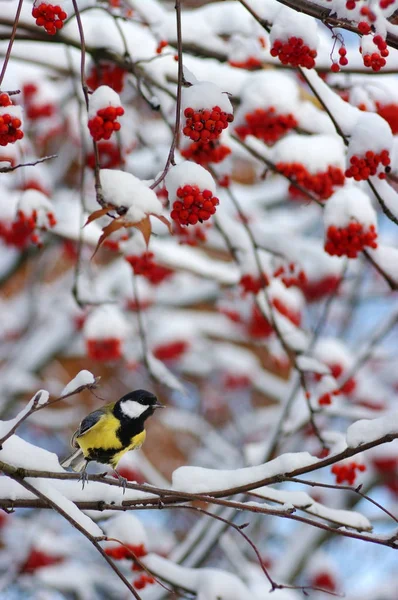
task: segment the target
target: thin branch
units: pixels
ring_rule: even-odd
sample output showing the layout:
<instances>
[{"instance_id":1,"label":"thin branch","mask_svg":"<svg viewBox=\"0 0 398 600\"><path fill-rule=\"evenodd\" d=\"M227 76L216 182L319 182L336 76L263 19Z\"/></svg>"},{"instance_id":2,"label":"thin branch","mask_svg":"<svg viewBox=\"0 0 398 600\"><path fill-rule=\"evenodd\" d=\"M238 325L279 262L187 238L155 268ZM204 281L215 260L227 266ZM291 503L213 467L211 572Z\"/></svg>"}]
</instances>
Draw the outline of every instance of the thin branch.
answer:
<instances>
[{"instance_id":1,"label":"thin branch","mask_svg":"<svg viewBox=\"0 0 398 600\"><path fill-rule=\"evenodd\" d=\"M9 42L5 56L3 65L0 74L0 90L5 75L8 64L11 54L13 44L15 40L16 35L19 21L23 3L23 0L19 0L15 18L12 24L12 32L10 37Z\"/></svg>"},{"instance_id":2,"label":"thin branch","mask_svg":"<svg viewBox=\"0 0 398 600\"><path fill-rule=\"evenodd\" d=\"M175 164L174 158L175 152L178 142L181 117L181 104L182 86L186 84L183 72L183 60L182 39L181 16L181 0L176 0L175 4L177 37L178 55L178 77L177 88L176 111L174 132L172 142L164 169L161 174L150 187L154 189L163 181L171 165Z\"/></svg>"},{"instance_id":3,"label":"thin branch","mask_svg":"<svg viewBox=\"0 0 398 600\"><path fill-rule=\"evenodd\" d=\"M11 172L22 167L33 166L47 161L58 157L59 156L55 154L53 155L46 156L44 157L36 160L32 162L24 163L19 164L15 166L5 167L0 168L0 173L4 173Z\"/></svg>"}]
</instances>

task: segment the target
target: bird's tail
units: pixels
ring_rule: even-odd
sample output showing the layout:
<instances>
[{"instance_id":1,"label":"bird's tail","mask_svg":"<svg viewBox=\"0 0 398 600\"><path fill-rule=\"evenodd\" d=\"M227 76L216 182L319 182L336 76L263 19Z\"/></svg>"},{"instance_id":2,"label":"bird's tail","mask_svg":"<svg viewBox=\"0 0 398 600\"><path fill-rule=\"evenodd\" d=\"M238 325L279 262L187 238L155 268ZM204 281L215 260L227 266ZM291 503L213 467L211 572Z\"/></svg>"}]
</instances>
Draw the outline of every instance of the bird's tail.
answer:
<instances>
[{"instance_id":1,"label":"bird's tail","mask_svg":"<svg viewBox=\"0 0 398 600\"><path fill-rule=\"evenodd\" d=\"M63 468L71 467L75 472L79 472L83 471L86 465L86 460L81 449L79 448L73 453L65 459L60 463Z\"/></svg>"}]
</instances>

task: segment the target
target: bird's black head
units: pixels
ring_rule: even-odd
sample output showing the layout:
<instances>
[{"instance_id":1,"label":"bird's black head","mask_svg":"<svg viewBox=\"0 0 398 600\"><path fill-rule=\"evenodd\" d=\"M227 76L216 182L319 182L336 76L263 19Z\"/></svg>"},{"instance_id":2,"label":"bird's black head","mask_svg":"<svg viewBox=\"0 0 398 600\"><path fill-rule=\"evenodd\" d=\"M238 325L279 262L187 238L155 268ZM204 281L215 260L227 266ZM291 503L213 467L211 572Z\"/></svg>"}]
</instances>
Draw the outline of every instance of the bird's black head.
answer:
<instances>
[{"instance_id":1,"label":"bird's black head","mask_svg":"<svg viewBox=\"0 0 398 600\"><path fill-rule=\"evenodd\" d=\"M121 398L119 400L116 404L114 410L117 417L125 419L137 419L144 420L151 415L152 415L155 409L163 406L157 399L155 395L148 391L144 390L134 390L136 391L130 392Z\"/></svg>"}]
</instances>

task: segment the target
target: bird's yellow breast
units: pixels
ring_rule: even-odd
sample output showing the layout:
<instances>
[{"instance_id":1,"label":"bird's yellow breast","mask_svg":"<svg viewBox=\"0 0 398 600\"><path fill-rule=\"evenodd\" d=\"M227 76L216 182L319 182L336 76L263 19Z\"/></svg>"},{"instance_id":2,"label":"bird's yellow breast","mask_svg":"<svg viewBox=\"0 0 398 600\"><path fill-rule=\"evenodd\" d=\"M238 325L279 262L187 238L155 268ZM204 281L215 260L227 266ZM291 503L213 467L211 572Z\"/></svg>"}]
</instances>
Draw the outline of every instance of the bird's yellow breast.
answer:
<instances>
[{"instance_id":1,"label":"bird's yellow breast","mask_svg":"<svg viewBox=\"0 0 398 600\"><path fill-rule=\"evenodd\" d=\"M117 434L117 432L121 424L119 420L111 413L108 413L103 415L97 423L90 429L75 440L82 450L85 457L90 459L90 455L96 450L100 450L105 452L109 451L111 458L109 462L114 468L123 455L129 451L138 448L144 443L146 435L145 430L137 434L130 439L130 443L124 447Z\"/></svg>"}]
</instances>

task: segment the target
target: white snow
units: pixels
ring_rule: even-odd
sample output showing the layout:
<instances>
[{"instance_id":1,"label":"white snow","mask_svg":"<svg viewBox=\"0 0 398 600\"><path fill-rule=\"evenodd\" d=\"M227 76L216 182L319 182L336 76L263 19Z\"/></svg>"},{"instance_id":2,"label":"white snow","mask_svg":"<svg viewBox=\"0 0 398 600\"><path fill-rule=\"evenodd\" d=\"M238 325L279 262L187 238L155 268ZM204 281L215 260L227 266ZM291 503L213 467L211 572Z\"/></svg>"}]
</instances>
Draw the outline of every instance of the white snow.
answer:
<instances>
[{"instance_id":1,"label":"white snow","mask_svg":"<svg viewBox=\"0 0 398 600\"><path fill-rule=\"evenodd\" d=\"M196 185L202 191L206 189L210 190L215 196L216 190L216 186L213 178L208 171L201 166L192 162L186 161L170 168L165 178L165 184L171 203L177 196L177 189L186 185Z\"/></svg>"},{"instance_id":2,"label":"white snow","mask_svg":"<svg viewBox=\"0 0 398 600\"><path fill-rule=\"evenodd\" d=\"M103 305L93 309L85 321L83 331L85 339L89 340L93 338L97 340L115 338L122 340L126 338L128 331L128 326L124 316L120 309L113 305Z\"/></svg>"},{"instance_id":3,"label":"white snow","mask_svg":"<svg viewBox=\"0 0 398 600\"><path fill-rule=\"evenodd\" d=\"M374 441L382 437L390 435L398 439L398 411L390 412L379 418L370 420L366 419L357 421L348 427L346 435L347 445L352 448L354 448Z\"/></svg>"},{"instance_id":4,"label":"white snow","mask_svg":"<svg viewBox=\"0 0 398 600\"><path fill-rule=\"evenodd\" d=\"M244 122L244 116L258 108L263 109L274 107L276 114L297 113L299 106L299 89L295 80L290 76L283 72L273 71L262 71L247 76L243 82L241 93L241 103L235 117L234 125Z\"/></svg>"},{"instance_id":5,"label":"white snow","mask_svg":"<svg viewBox=\"0 0 398 600\"><path fill-rule=\"evenodd\" d=\"M142 544L147 548L148 542L148 538L144 527L141 521L130 512L117 514L104 522L102 526L107 537L116 539L126 544L138 546ZM120 544L114 541L106 541L106 547L116 547Z\"/></svg>"},{"instance_id":6,"label":"white snow","mask_svg":"<svg viewBox=\"0 0 398 600\"><path fill-rule=\"evenodd\" d=\"M33 406L41 406L45 405L48 401L49 397L48 391L44 390L39 390L32 398L25 407L16 417L10 420L4 421L0 421L0 439L7 435L10 430L31 410Z\"/></svg>"},{"instance_id":7,"label":"white snow","mask_svg":"<svg viewBox=\"0 0 398 600\"><path fill-rule=\"evenodd\" d=\"M184 112L185 108L192 108L196 111L202 109L211 109L216 106L219 106L221 110L227 113L233 113L233 109L228 94L217 85L213 83L204 81L196 83L188 87L183 87L181 100L182 104L182 122L185 123Z\"/></svg>"},{"instance_id":8,"label":"white snow","mask_svg":"<svg viewBox=\"0 0 398 600\"><path fill-rule=\"evenodd\" d=\"M393 141L393 137L390 126L385 119L375 113L367 112L362 112L355 125L352 130L347 152L347 165L352 156L356 156L361 157L365 155L368 150L378 153L385 149L391 153Z\"/></svg>"},{"instance_id":9,"label":"white snow","mask_svg":"<svg viewBox=\"0 0 398 600\"><path fill-rule=\"evenodd\" d=\"M344 170L345 165L344 146L342 140L334 135L321 134L317 135L307 136L292 134L276 143L273 149L272 156L275 163L281 162L288 163L302 163L312 175L320 172L325 172L331 166Z\"/></svg>"},{"instance_id":10,"label":"white snow","mask_svg":"<svg viewBox=\"0 0 398 600\"><path fill-rule=\"evenodd\" d=\"M47 480L36 478L26 478L27 483L28 482L36 489L57 505L60 509L73 519L75 522L92 536L97 537L102 537L103 533L99 526L80 510L74 503L61 493Z\"/></svg>"},{"instance_id":11,"label":"white snow","mask_svg":"<svg viewBox=\"0 0 398 600\"><path fill-rule=\"evenodd\" d=\"M122 105L119 95L110 87L105 85L100 85L89 97L89 109L88 114L89 118L96 116L98 110L103 109L109 107L115 107L113 108L121 107Z\"/></svg>"},{"instance_id":12,"label":"white snow","mask_svg":"<svg viewBox=\"0 0 398 600\"><path fill-rule=\"evenodd\" d=\"M377 231L377 217L376 212L371 203L369 196L359 187L353 184L349 184L334 193L326 203L324 213L324 219L325 231L329 226L333 225L337 227L344 228L352 222L358 222L367 227L374 225Z\"/></svg>"},{"instance_id":13,"label":"white snow","mask_svg":"<svg viewBox=\"0 0 398 600\"><path fill-rule=\"evenodd\" d=\"M35 470L37 469L46 470L54 472L62 472L64 471L59 462L57 455L44 449L30 443L26 441L15 434L4 442L2 450L0 450L0 460L12 466Z\"/></svg>"},{"instance_id":14,"label":"white snow","mask_svg":"<svg viewBox=\"0 0 398 600\"><path fill-rule=\"evenodd\" d=\"M50 213L54 213L54 207L46 196L41 192L34 189L28 189L22 194L18 203L17 209L23 212L27 216L31 216L34 210L37 214L37 227L44 227L48 226L47 215Z\"/></svg>"},{"instance_id":15,"label":"white snow","mask_svg":"<svg viewBox=\"0 0 398 600\"><path fill-rule=\"evenodd\" d=\"M317 49L319 44L318 27L315 19L304 14L293 10L283 5L275 16L271 30L270 39L272 44L277 40L286 41L293 36L302 38L305 44L312 49Z\"/></svg>"},{"instance_id":16,"label":"white snow","mask_svg":"<svg viewBox=\"0 0 398 600\"><path fill-rule=\"evenodd\" d=\"M59 396L64 396L72 394L76 390L81 387L93 384L95 381L95 377L90 371L86 370L81 370L64 388Z\"/></svg>"},{"instance_id":17,"label":"white snow","mask_svg":"<svg viewBox=\"0 0 398 600\"><path fill-rule=\"evenodd\" d=\"M372 531L372 526L368 519L363 515L355 511L334 508L328 507L316 501L308 494L302 491L277 490L269 486L264 487L254 490L255 494L263 497L267 500L274 501L281 504L287 505L291 505L308 513L335 523L341 525L362 531Z\"/></svg>"},{"instance_id":18,"label":"white snow","mask_svg":"<svg viewBox=\"0 0 398 600\"><path fill-rule=\"evenodd\" d=\"M154 191L149 188L146 184L133 175L124 171L109 169L101 169L100 173L100 177L104 200L111 205L119 207L127 207L128 211L124 217L126 221L130 221L136 223L142 220L149 214L155 214L160 215L162 212L162 206Z\"/></svg>"},{"instance_id":19,"label":"white snow","mask_svg":"<svg viewBox=\"0 0 398 600\"><path fill-rule=\"evenodd\" d=\"M241 486L254 484L258 481L281 474L287 473L299 468L307 466L314 463L317 460L307 452L300 452L298 453L290 453L284 454L264 464L260 465L232 470L219 470L188 466L184 466L179 468L173 472L172 481L172 488L179 491L183 491L191 493L207 493Z\"/></svg>"}]
</instances>

